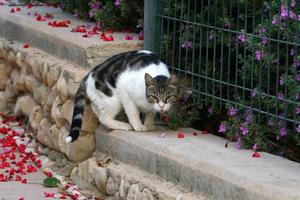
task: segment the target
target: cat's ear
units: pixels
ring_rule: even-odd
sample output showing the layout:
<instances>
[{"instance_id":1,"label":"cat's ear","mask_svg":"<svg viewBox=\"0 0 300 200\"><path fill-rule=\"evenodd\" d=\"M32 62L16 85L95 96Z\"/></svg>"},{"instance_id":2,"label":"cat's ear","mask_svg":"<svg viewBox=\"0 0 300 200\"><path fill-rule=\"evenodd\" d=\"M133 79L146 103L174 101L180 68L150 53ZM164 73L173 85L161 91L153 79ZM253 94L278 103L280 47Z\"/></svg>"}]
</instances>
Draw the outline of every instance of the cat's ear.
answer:
<instances>
[{"instance_id":1,"label":"cat's ear","mask_svg":"<svg viewBox=\"0 0 300 200\"><path fill-rule=\"evenodd\" d=\"M145 73L145 82L146 86L149 86L154 84L154 81L152 77L147 73Z\"/></svg>"},{"instance_id":2,"label":"cat's ear","mask_svg":"<svg viewBox=\"0 0 300 200\"><path fill-rule=\"evenodd\" d=\"M178 79L176 75L171 75L171 77L169 79L169 84L172 85L177 85L178 83Z\"/></svg>"}]
</instances>

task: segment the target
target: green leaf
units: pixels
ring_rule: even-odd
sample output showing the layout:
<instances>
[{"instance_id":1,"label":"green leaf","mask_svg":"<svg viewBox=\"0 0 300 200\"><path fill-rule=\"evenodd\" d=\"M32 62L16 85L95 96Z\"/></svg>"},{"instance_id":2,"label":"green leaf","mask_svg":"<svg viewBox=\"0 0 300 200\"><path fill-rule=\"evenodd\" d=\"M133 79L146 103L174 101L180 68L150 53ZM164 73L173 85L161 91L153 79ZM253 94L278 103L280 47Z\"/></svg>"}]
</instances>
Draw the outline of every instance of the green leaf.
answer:
<instances>
[{"instance_id":1,"label":"green leaf","mask_svg":"<svg viewBox=\"0 0 300 200\"><path fill-rule=\"evenodd\" d=\"M60 182L57 178L53 177L49 177L45 179L44 178L43 185L45 187L59 187L57 186L61 183Z\"/></svg>"}]
</instances>

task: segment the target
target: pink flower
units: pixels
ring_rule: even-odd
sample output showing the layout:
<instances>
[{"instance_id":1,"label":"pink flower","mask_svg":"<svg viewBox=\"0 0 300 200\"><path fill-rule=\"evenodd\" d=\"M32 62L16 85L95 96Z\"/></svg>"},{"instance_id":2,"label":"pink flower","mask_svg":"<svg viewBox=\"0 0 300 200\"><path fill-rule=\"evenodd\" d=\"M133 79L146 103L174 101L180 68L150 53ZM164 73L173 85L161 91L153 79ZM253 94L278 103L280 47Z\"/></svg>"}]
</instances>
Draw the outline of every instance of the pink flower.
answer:
<instances>
[{"instance_id":1,"label":"pink flower","mask_svg":"<svg viewBox=\"0 0 300 200\"><path fill-rule=\"evenodd\" d=\"M227 129L227 128L225 124L221 124L219 127L219 128L218 132L221 133L225 133Z\"/></svg>"},{"instance_id":2,"label":"pink flower","mask_svg":"<svg viewBox=\"0 0 300 200\"><path fill-rule=\"evenodd\" d=\"M264 52L260 50L256 50L255 52L255 56L257 61L261 60L264 56Z\"/></svg>"},{"instance_id":3,"label":"pink flower","mask_svg":"<svg viewBox=\"0 0 300 200\"><path fill-rule=\"evenodd\" d=\"M246 40L246 35L242 34L238 36L238 39L242 42L244 43Z\"/></svg>"}]
</instances>

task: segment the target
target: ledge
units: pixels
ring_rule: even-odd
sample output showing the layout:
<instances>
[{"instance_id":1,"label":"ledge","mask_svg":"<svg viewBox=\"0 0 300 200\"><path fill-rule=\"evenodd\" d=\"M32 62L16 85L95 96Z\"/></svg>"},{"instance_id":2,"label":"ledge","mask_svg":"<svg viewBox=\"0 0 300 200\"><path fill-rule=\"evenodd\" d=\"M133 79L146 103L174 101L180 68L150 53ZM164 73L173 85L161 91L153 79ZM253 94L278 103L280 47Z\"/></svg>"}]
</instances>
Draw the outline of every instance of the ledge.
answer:
<instances>
[{"instance_id":1,"label":"ledge","mask_svg":"<svg viewBox=\"0 0 300 200\"><path fill-rule=\"evenodd\" d=\"M194 129L182 129L185 133L185 138L181 139L177 138L177 131L166 131L166 138L158 138L159 132L152 132L144 133L115 130L110 132L100 126L96 131L96 147L98 151L108 154L121 161L139 168L182 187L188 191L198 193L212 199L231 199L279 200L300 199L300 164L281 157L262 152L260 158L253 158L251 150L238 150L234 148L233 144L229 144L228 148L224 147L225 141L221 138L211 135L206 135L199 132L197 136L193 136Z\"/></svg>"},{"instance_id":2,"label":"ledge","mask_svg":"<svg viewBox=\"0 0 300 200\"><path fill-rule=\"evenodd\" d=\"M93 25L93 23L83 21L76 18L73 15L63 12L58 8L43 6L32 7L30 10L25 7L21 7L21 12L10 13L11 6L5 5L0 7L0 36L7 39L19 41L30 44L30 45L41 49L48 53L49 53L62 59L65 59L78 65L90 68L104 61L108 57L112 55L126 51L137 49L141 49L143 42L136 39L138 34L129 34L134 36L135 40L124 40L126 33L114 33L114 41L110 42L103 42L100 38L99 34L88 38L83 38L81 33L75 33L71 32L71 29L76 26L86 24ZM71 22L70 27L54 28L48 25L48 22L54 20L65 20L70 18ZM36 20L36 16L32 15L36 12L40 13L43 17L47 13L53 13L54 19L41 22ZM26 15L30 12L31 16Z\"/></svg>"}]
</instances>

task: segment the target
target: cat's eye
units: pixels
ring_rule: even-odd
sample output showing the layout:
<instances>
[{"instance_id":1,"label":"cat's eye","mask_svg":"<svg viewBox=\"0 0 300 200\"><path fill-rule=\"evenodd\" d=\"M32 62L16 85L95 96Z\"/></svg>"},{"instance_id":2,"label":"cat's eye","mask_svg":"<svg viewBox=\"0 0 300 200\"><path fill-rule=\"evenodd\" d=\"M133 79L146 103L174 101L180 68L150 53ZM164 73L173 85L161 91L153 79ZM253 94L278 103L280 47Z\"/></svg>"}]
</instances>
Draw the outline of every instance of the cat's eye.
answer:
<instances>
[{"instance_id":1,"label":"cat's eye","mask_svg":"<svg viewBox=\"0 0 300 200\"><path fill-rule=\"evenodd\" d=\"M175 96L174 95L170 95L166 97L165 97L164 101L165 99L165 102L170 102L175 100Z\"/></svg>"},{"instance_id":2,"label":"cat's eye","mask_svg":"<svg viewBox=\"0 0 300 200\"><path fill-rule=\"evenodd\" d=\"M150 103L154 103L159 101L158 97L157 97L153 95L150 95L148 96L148 100Z\"/></svg>"}]
</instances>

